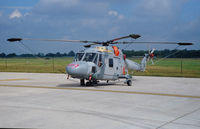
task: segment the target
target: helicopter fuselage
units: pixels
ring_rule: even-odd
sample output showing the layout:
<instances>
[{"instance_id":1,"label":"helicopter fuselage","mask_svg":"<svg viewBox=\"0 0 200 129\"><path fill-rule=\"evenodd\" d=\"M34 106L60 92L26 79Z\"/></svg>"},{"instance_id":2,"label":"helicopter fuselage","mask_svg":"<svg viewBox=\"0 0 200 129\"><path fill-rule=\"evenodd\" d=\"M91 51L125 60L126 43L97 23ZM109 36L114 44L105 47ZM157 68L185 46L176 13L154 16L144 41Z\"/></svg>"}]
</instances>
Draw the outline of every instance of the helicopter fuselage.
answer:
<instances>
[{"instance_id":1,"label":"helicopter fuselage","mask_svg":"<svg viewBox=\"0 0 200 129\"><path fill-rule=\"evenodd\" d=\"M66 70L69 75L74 78L84 79L89 80L93 79L98 80L116 80L125 75L125 66L126 68L125 60L124 56L121 50L114 46L113 47L107 46L97 46L99 47L91 48L78 52L75 57L73 62L68 65L67 64Z\"/></svg>"}]
</instances>

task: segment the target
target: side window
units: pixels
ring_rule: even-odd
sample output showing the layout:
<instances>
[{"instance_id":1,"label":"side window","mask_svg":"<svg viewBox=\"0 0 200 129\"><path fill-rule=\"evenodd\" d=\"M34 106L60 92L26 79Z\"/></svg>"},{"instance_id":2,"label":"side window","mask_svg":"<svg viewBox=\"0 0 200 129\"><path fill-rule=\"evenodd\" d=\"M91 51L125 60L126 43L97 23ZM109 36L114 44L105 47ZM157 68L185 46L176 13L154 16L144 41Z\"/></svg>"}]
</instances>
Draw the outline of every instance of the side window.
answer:
<instances>
[{"instance_id":1,"label":"side window","mask_svg":"<svg viewBox=\"0 0 200 129\"><path fill-rule=\"evenodd\" d=\"M99 54L99 57L98 66L101 67L103 63L102 62L102 54Z\"/></svg>"},{"instance_id":2,"label":"side window","mask_svg":"<svg viewBox=\"0 0 200 129\"><path fill-rule=\"evenodd\" d=\"M102 62L102 54L99 54L99 62Z\"/></svg>"},{"instance_id":3,"label":"side window","mask_svg":"<svg viewBox=\"0 0 200 129\"><path fill-rule=\"evenodd\" d=\"M113 67L113 59L110 58L109 61L109 67Z\"/></svg>"}]
</instances>

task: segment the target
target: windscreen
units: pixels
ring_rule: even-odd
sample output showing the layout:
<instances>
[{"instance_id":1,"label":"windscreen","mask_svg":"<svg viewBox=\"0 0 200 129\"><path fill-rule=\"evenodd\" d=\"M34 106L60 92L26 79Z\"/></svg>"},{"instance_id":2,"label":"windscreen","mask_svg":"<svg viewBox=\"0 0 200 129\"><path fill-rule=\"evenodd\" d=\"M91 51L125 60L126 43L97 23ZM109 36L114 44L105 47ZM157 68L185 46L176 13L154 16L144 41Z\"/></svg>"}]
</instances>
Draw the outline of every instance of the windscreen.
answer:
<instances>
[{"instance_id":1,"label":"windscreen","mask_svg":"<svg viewBox=\"0 0 200 129\"><path fill-rule=\"evenodd\" d=\"M86 53L84 57L83 61L89 62L93 62L95 57L96 57L97 53Z\"/></svg>"},{"instance_id":2,"label":"windscreen","mask_svg":"<svg viewBox=\"0 0 200 129\"><path fill-rule=\"evenodd\" d=\"M85 53L77 53L75 59L75 61L81 61L84 54Z\"/></svg>"}]
</instances>

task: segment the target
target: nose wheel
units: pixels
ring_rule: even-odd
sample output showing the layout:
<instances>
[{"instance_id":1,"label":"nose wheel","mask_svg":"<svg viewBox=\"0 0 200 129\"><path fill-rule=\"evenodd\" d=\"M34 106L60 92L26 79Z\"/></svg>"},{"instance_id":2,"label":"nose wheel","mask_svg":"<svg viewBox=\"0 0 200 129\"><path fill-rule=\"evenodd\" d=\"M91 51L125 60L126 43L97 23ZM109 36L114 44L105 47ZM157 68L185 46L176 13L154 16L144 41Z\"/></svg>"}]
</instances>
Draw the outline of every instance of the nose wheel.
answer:
<instances>
[{"instance_id":1,"label":"nose wheel","mask_svg":"<svg viewBox=\"0 0 200 129\"><path fill-rule=\"evenodd\" d=\"M81 86L85 86L85 79L80 79L80 84Z\"/></svg>"},{"instance_id":2,"label":"nose wheel","mask_svg":"<svg viewBox=\"0 0 200 129\"><path fill-rule=\"evenodd\" d=\"M83 86L92 86L98 83L98 81L97 80L93 80L87 81L85 84L85 79L80 79L80 85Z\"/></svg>"}]
</instances>

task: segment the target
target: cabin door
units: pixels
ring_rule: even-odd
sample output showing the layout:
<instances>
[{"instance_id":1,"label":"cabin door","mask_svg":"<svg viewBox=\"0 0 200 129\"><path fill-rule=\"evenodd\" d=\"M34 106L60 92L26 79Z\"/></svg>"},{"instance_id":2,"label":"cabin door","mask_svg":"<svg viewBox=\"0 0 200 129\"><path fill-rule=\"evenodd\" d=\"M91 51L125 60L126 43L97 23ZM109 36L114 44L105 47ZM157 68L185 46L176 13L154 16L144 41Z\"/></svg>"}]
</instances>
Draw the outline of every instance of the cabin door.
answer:
<instances>
[{"instance_id":1,"label":"cabin door","mask_svg":"<svg viewBox=\"0 0 200 129\"><path fill-rule=\"evenodd\" d=\"M122 64L120 58L115 57L114 60L114 74L116 75L120 75L122 70Z\"/></svg>"}]
</instances>

